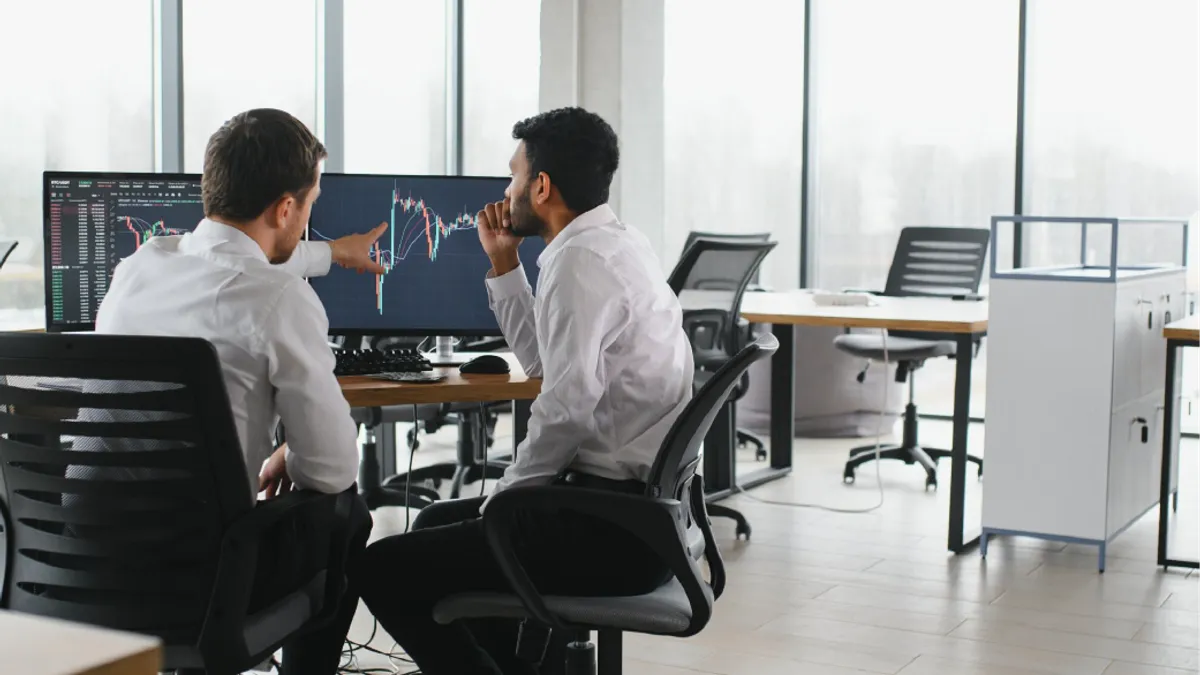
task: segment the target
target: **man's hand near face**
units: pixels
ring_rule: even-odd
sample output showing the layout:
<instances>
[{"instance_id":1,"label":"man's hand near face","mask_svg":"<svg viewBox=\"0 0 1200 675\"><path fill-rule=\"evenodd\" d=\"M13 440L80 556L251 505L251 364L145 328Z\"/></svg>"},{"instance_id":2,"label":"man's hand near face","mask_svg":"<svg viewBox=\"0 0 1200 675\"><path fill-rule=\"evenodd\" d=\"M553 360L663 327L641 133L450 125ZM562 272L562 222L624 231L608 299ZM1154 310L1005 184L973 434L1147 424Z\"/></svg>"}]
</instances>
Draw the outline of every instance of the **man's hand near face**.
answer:
<instances>
[{"instance_id":1,"label":"man's hand near face","mask_svg":"<svg viewBox=\"0 0 1200 675\"><path fill-rule=\"evenodd\" d=\"M506 199L502 201L489 204L477 215L479 237L484 250L491 261L494 276L501 276L519 267L518 248L522 239L511 232L510 201Z\"/></svg>"},{"instance_id":2,"label":"man's hand near face","mask_svg":"<svg viewBox=\"0 0 1200 675\"><path fill-rule=\"evenodd\" d=\"M376 274L385 274L388 269L372 257L372 251L376 242L388 228L388 223L384 222L366 233L348 235L329 242L333 262L343 267L356 270L360 273L365 272Z\"/></svg>"}]
</instances>

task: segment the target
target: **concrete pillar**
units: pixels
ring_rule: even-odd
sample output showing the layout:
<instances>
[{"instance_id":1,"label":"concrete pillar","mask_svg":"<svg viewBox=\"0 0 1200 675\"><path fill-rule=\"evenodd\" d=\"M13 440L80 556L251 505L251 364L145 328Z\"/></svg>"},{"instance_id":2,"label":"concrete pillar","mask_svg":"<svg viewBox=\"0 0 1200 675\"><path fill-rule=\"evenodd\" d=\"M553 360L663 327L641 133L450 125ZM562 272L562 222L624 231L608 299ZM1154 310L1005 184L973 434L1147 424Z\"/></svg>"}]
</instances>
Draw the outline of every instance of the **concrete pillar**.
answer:
<instances>
[{"instance_id":1,"label":"concrete pillar","mask_svg":"<svg viewBox=\"0 0 1200 675\"><path fill-rule=\"evenodd\" d=\"M576 104L603 116L617 132L621 145L620 169L615 177L610 202L623 221L643 231L661 257L664 243L664 143L663 138L664 0L542 0L541 41L540 107L543 111Z\"/></svg>"}]
</instances>

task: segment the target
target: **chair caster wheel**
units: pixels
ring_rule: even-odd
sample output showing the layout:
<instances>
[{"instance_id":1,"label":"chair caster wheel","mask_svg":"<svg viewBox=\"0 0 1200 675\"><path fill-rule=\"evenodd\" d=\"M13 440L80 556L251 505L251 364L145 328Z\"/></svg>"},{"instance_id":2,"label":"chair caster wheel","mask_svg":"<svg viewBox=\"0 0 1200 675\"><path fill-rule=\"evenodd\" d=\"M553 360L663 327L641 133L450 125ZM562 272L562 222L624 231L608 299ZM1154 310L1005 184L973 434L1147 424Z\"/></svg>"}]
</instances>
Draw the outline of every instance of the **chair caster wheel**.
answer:
<instances>
[{"instance_id":1,"label":"chair caster wheel","mask_svg":"<svg viewBox=\"0 0 1200 675\"><path fill-rule=\"evenodd\" d=\"M768 457L768 452L764 449L758 449L755 456L757 461L765 461Z\"/></svg>"},{"instance_id":2,"label":"chair caster wheel","mask_svg":"<svg viewBox=\"0 0 1200 675\"><path fill-rule=\"evenodd\" d=\"M747 523L737 525L735 529L735 539L739 538L743 538L747 541L750 541L751 531L751 526Z\"/></svg>"},{"instance_id":3,"label":"chair caster wheel","mask_svg":"<svg viewBox=\"0 0 1200 675\"><path fill-rule=\"evenodd\" d=\"M848 470L844 473L843 480L844 484L850 485L854 484L856 479L855 472L852 470Z\"/></svg>"},{"instance_id":4,"label":"chair caster wheel","mask_svg":"<svg viewBox=\"0 0 1200 675\"><path fill-rule=\"evenodd\" d=\"M407 442L410 449L413 450L419 449L420 443L417 437L417 429L415 426L409 429L406 435Z\"/></svg>"},{"instance_id":5,"label":"chair caster wheel","mask_svg":"<svg viewBox=\"0 0 1200 675\"><path fill-rule=\"evenodd\" d=\"M936 492L938 485L937 479L935 475L929 475L926 480L925 487L927 492L931 486Z\"/></svg>"}]
</instances>

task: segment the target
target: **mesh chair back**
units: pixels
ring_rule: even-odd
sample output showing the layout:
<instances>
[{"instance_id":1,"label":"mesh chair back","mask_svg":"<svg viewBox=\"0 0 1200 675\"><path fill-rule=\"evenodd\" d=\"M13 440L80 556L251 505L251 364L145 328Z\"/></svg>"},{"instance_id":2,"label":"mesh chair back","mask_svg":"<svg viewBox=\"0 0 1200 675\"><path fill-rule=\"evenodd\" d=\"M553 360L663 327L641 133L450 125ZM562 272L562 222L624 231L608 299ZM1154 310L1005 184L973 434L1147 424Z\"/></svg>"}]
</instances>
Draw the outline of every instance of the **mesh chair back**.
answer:
<instances>
[{"instance_id":1,"label":"mesh chair back","mask_svg":"<svg viewBox=\"0 0 1200 675\"><path fill-rule=\"evenodd\" d=\"M0 267L2 267L12 252L17 246L17 242L15 241L0 240Z\"/></svg>"},{"instance_id":2,"label":"mesh chair back","mask_svg":"<svg viewBox=\"0 0 1200 675\"><path fill-rule=\"evenodd\" d=\"M697 364L722 363L738 351L740 345L737 337L741 302L746 289L765 256L776 246L776 242L742 242L697 238L686 251L667 281L679 298L684 314L684 326L695 351Z\"/></svg>"},{"instance_id":3,"label":"mesh chair back","mask_svg":"<svg viewBox=\"0 0 1200 675\"><path fill-rule=\"evenodd\" d=\"M702 238L710 240L740 242L768 242L772 236L769 232L755 233L741 233L737 234L690 231L687 236L681 256L681 261L689 248L699 239ZM756 268L751 276L750 285L759 283L760 270Z\"/></svg>"},{"instance_id":4,"label":"mesh chair back","mask_svg":"<svg viewBox=\"0 0 1200 675\"><path fill-rule=\"evenodd\" d=\"M159 636L168 644L195 644L203 626L216 571L222 535L230 523L253 508L254 504L215 349L202 339L95 335L0 335L0 513L4 527L0 539L0 607Z\"/></svg>"},{"instance_id":5,"label":"mesh chair back","mask_svg":"<svg viewBox=\"0 0 1200 675\"><path fill-rule=\"evenodd\" d=\"M764 334L739 352L715 373L694 396L669 430L652 467L648 484L650 490L658 496L677 498L686 503L691 478L700 460L700 447L717 414L741 378L755 362L770 357L778 348L778 341L772 334Z\"/></svg>"},{"instance_id":6,"label":"mesh chair back","mask_svg":"<svg viewBox=\"0 0 1200 675\"><path fill-rule=\"evenodd\" d=\"M906 227L901 232L884 291L885 296L903 296L946 297L976 293L980 285L990 238L990 230L983 228L933 227ZM889 331L890 336L934 340L946 340L946 335L905 331Z\"/></svg>"}]
</instances>

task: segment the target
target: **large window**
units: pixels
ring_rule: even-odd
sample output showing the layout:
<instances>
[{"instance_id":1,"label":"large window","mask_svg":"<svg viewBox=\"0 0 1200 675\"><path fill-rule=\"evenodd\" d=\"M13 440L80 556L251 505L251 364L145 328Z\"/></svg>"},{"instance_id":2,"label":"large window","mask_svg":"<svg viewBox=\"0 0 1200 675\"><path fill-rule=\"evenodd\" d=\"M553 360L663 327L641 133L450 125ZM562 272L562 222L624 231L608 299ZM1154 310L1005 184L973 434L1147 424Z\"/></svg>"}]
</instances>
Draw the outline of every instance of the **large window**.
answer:
<instances>
[{"instance_id":1,"label":"large window","mask_svg":"<svg viewBox=\"0 0 1200 675\"><path fill-rule=\"evenodd\" d=\"M69 2L29 2L0 6L0 94L0 240L16 240L19 245L0 273L0 330L42 327L44 307L41 172L46 169L71 170L152 170L154 166L152 0L107 0L101 3L78 0Z\"/></svg>"},{"instance_id":2,"label":"large window","mask_svg":"<svg viewBox=\"0 0 1200 675\"><path fill-rule=\"evenodd\" d=\"M1156 216L1192 218L1189 283L1193 292L1200 288L1200 159L1200 5L1194 0L1142 0L1133 5L1075 0L1030 3L1027 118L1026 213L1041 215L1088 216ZM1064 264L1078 261L1079 229L1038 226L1024 233L1025 255L1031 264ZM1122 237L1132 240L1140 260L1178 260L1180 241L1177 235L1154 227L1122 231ZM1182 394L1190 399L1180 419L1186 431L1197 432L1196 398L1199 391L1195 350L1184 349Z\"/></svg>"},{"instance_id":3,"label":"large window","mask_svg":"<svg viewBox=\"0 0 1200 675\"><path fill-rule=\"evenodd\" d=\"M183 3L182 28L184 72L184 171L197 172L202 171L204 151L210 136L234 114L250 109L268 107L286 110L314 130L317 117L317 0L193 0ZM149 28L140 31L148 36Z\"/></svg>"},{"instance_id":4,"label":"large window","mask_svg":"<svg viewBox=\"0 0 1200 675\"><path fill-rule=\"evenodd\" d=\"M450 4L444 0L353 0L344 4L345 165L348 172L396 174L401 173L440 174L446 171L448 33L451 29L447 11Z\"/></svg>"},{"instance_id":5,"label":"large window","mask_svg":"<svg viewBox=\"0 0 1200 675\"><path fill-rule=\"evenodd\" d=\"M1017 0L858 0L813 0L814 22L812 109L812 236L815 285L828 289L883 288L901 228L922 225L989 228L991 216L1013 211L1019 8ZM930 362L916 377L921 412L949 414L953 403L953 362L944 359ZM973 414L983 414L985 386L983 360L977 358L972 399Z\"/></svg>"},{"instance_id":6,"label":"large window","mask_svg":"<svg viewBox=\"0 0 1200 675\"><path fill-rule=\"evenodd\" d=\"M513 123L538 112L540 68L540 0L468 0L464 3L463 86L463 173L469 175L508 175L508 162L515 146L511 133Z\"/></svg>"},{"instance_id":7,"label":"large window","mask_svg":"<svg viewBox=\"0 0 1200 675\"><path fill-rule=\"evenodd\" d=\"M665 229L663 261L669 267L680 253L689 231L728 232L771 232L778 245L763 263L762 282L781 288L795 287L799 279L799 231L802 148L800 113L803 101L802 65L803 61L804 3L749 0L732 4L726 0L665 0Z\"/></svg>"}]
</instances>

